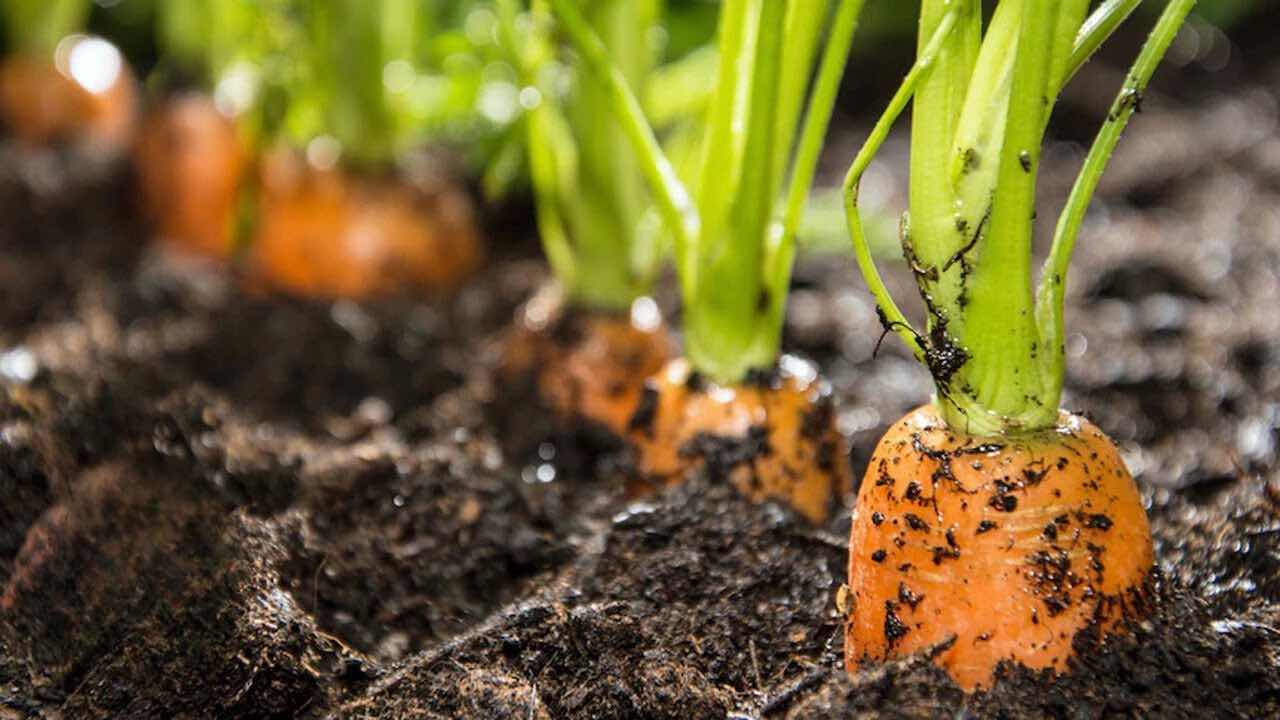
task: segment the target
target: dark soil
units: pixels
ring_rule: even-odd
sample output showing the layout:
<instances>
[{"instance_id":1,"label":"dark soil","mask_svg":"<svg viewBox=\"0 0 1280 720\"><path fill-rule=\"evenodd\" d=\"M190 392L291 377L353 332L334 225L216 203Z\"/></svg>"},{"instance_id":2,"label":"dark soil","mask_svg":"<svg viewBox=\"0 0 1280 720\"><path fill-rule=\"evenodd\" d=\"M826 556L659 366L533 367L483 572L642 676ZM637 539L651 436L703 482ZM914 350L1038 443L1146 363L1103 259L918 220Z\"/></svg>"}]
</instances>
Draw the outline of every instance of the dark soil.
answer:
<instances>
[{"instance_id":1,"label":"dark soil","mask_svg":"<svg viewBox=\"0 0 1280 720\"><path fill-rule=\"evenodd\" d=\"M130 206L128 177L77 157L0 152L0 611L0 717L436 718L987 717L1268 717L1280 714L1280 318L1280 149L1274 83L1243 81L1187 111L1150 97L1086 227L1068 299L1069 407L1087 413L1117 440L1150 505L1158 562L1155 614L1122 639L1082 643L1075 673L1057 678L1008 667L994 690L967 698L923 657L845 675L836 593L843 580L849 504L827 528L812 528L775 505L751 505L708 476L638 502L627 497L615 450L590 431L561 427L496 378L496 344L518 305L544 277L538 262L501 249L490 271L454 298L351 304L258 297L238 292L234 273L195 265L150 248ZM839 421L858 477L881 431L927 395L927 377L891 338L873 361L880 326L848 258L808 258L799 269L786 346L817 360L835 388ZM889 279L901 298L910 296L910 275L894 266ZM1071 146L1048 155L1069 171ZM899 175L886 184L890 205L903 184ZM1207 130L1211 114L1238 125ZM1050 180L1047 203L1065 190Z\"/></svg>"}]
</instances>

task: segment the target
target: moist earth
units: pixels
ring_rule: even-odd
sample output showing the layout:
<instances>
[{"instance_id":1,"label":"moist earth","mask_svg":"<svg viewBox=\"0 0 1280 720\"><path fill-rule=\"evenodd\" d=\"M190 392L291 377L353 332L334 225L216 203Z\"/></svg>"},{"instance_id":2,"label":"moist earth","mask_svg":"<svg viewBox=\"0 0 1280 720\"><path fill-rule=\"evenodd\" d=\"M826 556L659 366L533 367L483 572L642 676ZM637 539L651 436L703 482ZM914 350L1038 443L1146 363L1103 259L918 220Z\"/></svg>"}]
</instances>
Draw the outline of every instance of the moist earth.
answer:
<instances>
[{"instance_id":1,"label":"moist earth","mask_svg":"<svg viewBox=\"0 0 1280 720\"><path fill-rule=\"evenodd\" d=\"M1118 442L1150 509L1157 556L1154 613L1121 639L1081 637L1073 673L1062 677L1006 666L993 690L967 697L923 656L845 674L838 600L854 486L828 527L812 527L777 505L753 505L708 475L647 498L628 494L625 454L593 428L565 426L528 404L528 392L498 380L499 344L519 304L546 278L527 243L501 246L485 274L452 298L400 298L361 304L270 298L240 289L237 272L168 256L135 220L130 179L114 164L65 152L0 151L0 598L0 717L432 718L971 717L1267 717L1280 715L1280 332L1280 145L1276 69L1186 105L1149 96L1086 224L1068 295L1068 407L1090 416ZM878 435L911 407L927 401L928 377L891 338L876 352L882 330L848 257L808 257L797 270L785 348L816 360L833 386L855 477L861 477ZM1068 175L1080 148L1063 139L1046 152L1046 178ZM892 265L888 280L899 298L912 293L909 272ZM1067 187L1047 180L1045 218ZM902 177L886 183L886 207L901 199ZM902 167L899 142L886 153L886 167Z\"/></svg>"}]
</instances>

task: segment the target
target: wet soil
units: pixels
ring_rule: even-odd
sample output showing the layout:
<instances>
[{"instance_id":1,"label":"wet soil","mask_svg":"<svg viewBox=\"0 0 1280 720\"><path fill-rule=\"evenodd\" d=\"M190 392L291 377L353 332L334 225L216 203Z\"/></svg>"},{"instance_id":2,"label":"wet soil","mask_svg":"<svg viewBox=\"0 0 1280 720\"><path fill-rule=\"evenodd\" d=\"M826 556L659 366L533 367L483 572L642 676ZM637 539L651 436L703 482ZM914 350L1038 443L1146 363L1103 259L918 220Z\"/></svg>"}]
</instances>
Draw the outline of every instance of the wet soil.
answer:
<instances>
[{"instance_id":1,"label":"wet soil","mask_svg":"<svg viewBox=\"0 0 1280 720\"><path fill-rule=\"evenodd\" d=\"M527 249L498 251L491 271L453 298L325 303L240 293L234 273L174 258L146 244L123 172L58 154L0 153L0 623L0 717L436 718L971 717L1264 717L1280 715L1280 313L1280 151L1275 84L1242 82L1189 111L1150 97L1085 229L1068 301L1069 407L1085 413L1116 439L1150 506L1158 564L1154 614L1123 639L1083 638L1075 672L1060 678L1008 667L994 690L967 698L923 657L845 675L836 595L844 574L851 488L833 522L815 529L776 505L752 505L710 476L641 500L628 497L616 447L589 429L562 427L497 378L497 344L518 306L545 277ZM873 357L880 326L848 258L811 257L798 269L786 347L816 360L832 383L856 478L883 429L927 396L928 379L892 339ZM903 181L885 165L883 196L891 207ZM1066 169L1079 158L1065 141L1046 156ZM900 297L909 297L910 274L894 266L888 279ZM1207 134L1207 115L1234 124ZM1046 203L1065 190L1049 181Z\"/></svg>"}]
</instances>

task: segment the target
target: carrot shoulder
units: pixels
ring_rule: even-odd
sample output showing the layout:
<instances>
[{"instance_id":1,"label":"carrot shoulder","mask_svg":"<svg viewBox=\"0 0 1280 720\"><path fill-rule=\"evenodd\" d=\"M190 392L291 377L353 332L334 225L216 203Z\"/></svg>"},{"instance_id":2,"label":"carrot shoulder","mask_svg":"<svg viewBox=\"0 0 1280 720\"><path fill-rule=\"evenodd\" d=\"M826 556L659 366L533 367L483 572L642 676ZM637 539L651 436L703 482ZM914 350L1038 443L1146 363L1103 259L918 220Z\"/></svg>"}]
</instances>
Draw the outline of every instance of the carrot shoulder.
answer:
<instances>
[{"instance_id":1,"label":"carrot shoulder","mask_svg":"<svg viewBox=\"0 0 1280 720\"><path fill-rule=\"evenodd\" d=\"M1112 443L1091 422L1063 412L1057 427L1019 438L983 439L948 428L931 405L908 414L881 439L861 486L851 529L849 575L852 604L846 627L846 663L852 671L868 660L877 661L922 650L955 638L936 660L967 690L990 686L998 662L1008 658L1035 669L1065 670L1077 633L1090 630L1105 634L1144 612L1153 554L1149 527L1136 486Z\"/></svg>"}]
</instances>

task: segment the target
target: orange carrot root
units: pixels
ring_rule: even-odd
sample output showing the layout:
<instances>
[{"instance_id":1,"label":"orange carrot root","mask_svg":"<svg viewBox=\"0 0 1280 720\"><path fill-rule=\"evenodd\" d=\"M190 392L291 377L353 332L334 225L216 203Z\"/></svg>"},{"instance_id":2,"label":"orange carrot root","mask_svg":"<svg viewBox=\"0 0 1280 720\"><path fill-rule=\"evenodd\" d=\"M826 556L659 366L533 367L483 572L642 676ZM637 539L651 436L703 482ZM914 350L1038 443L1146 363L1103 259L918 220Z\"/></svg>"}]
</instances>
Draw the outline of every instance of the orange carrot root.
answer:
<instances>
[{"instance_id":1,"label":"orange carrot root","mask_svg":"<svg viewBox=\"0 0 1280 720\"><path fill-rule=\"evenodd\" d=\"M339 170L318 170L294 158L274 155L265 160L256 233L251 248L251 271L256 281L285 291L307 296L364 298L412 289L442 291L455 289L480 266L483 252L470 201L462 191L448 186L427 197L394 182L356 179Z\"/></svg>"},{"instance_id":2,"label":"orange carrot root","mask_svg":"<svg viewBox=\"0 0 1280 720\"><path fill-rule=\"evenodd\" d=\"M917 409L891 428L879 443L861 486L851 529L849 572L850 609L846 625L846 665L851 672L865 661L880 661L921 651L954 638L954 643L934 658L967 691L991 686L997 664L1006 658L1036 669L1066 670L1077 633L1090 628L1102 635L1122 631L1123 622L1145 613L1147 583L1154 559L1148 522L1134 482L1110 440L1089 421L1063 412L1057 428L1013 441L976 438L947 428L932 405Z\"/></svg>"},{"instance_id":3,"label":"orange carrot root","mask_svg":"<svg viewBox=\"0 0 1280 720\"><path fill-rule=\"evenodd\" d=\"M247 161L246 152L233 121L220 113L210 98L195 93L170 100L147 117L135 150L135 161L144 208L163 241L179 249L216 258L228 258L234 247L234 231L239 190Z\"/></svg>"},{"instance_id":4,"label":"orange carrot root","mask_svg":"<svg viewBox=\"0 0 1280 720\"><path fill-rule=\"evenodd\" d=\"M660 370L673 355L673 342L666 326L656 313L567 311L561 306L559 298L544 292L531 300L521 312L515 331L507 339L504 347L503 370L506 376L532 375L541 402L564 420L584 419L597 423L622 437L640 402L646 378Z\"/></svg>"},{"instance_id":5,"label":"orange carrot root","mask_svg":"<svg viewBox=\"0 0 1280 720\"><path fill-rule=\"evenodd\" d=\"M31 146L42 146L64 141L85 141L112 152L127 146L136 128L137 89L135 80L127 65L122 63L115 77L91 77L89 86L53 62L52 53L49 58L16 53L0 62L0 115L9 131L22 142ZM93 37L92 42L105 42ZM98 83L109 83L99 88Z\"/></svg>"},{"instance_id":6,"label":"orange carrot root","mask_svg":"<svg viewBox=\"0 0 1280 720\"><path fill-rule=\"evenodd\" d=\"M736 387L721 387L700 379L683 359L674 360L648 382L645 398L631 423L633 441L638 451L638 470L646 485L674 484L681 481L689 471L705 463L712 473L722 473L746 496L757 503L769 499L783 501L815 524L826 521L840 494L852 484L844 439L837 433L829 389L817 377L816 370L796 358L785 358L781 370L767 377L753 378Z\"/></svg>"}]
</instances>

